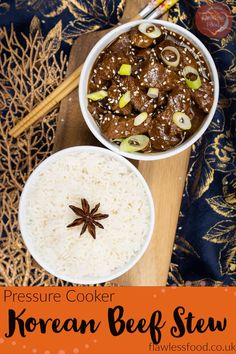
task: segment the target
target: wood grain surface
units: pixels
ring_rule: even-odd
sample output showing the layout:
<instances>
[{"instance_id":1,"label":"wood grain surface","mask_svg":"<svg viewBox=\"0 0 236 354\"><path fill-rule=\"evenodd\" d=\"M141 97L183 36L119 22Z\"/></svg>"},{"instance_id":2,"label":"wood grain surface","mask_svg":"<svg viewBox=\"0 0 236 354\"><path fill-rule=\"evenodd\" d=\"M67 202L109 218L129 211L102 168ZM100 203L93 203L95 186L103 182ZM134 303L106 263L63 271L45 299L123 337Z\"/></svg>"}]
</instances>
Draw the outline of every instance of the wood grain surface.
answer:
<instances>
[{"instance_id":1,"label":"wood grain surface","mask_svg":"<svg viewBox=\"0 0 236 354\"><path fill-rule=\"evenodd\" d=\"M113 281L117 284L121 285L144 286L164 286L166 283L178 218L189 158L190 149L176 156L165 160L150 162L141 162L135 163L146 180L151 190L154 199L155 207L156 220L154 233L149 247L142 259L128 273ZM80 110L77 89L61 102L60 111L58 120L54 151L57 151L67 147L78 145L101 145L92 134L91 134L84 121ZM106 30L84 35L75 41L71 51L67 75L77 68L85 59L90 50L99 39L109 30ZM135 1L128 0L125 9L121 22L126 22L131 18L137 15L138 11L146 5L148 1L142 0Z\"/></svg>"}]
</instances>

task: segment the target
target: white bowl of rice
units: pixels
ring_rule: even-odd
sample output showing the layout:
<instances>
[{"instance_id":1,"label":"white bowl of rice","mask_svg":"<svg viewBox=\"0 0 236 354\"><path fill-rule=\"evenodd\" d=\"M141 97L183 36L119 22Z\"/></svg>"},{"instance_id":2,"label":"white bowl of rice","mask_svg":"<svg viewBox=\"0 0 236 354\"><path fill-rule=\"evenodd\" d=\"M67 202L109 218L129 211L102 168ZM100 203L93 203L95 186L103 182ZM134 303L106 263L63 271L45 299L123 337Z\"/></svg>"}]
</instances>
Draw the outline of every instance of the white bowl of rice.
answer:
<instances>
[{"instance_id":1,"label":"white bowl of rice","mask_svg":"<svg viewBox=\"0 0 236 354\"><path fill-rule=\"evenodd\" d=\"M131 163L121 156L103 148L87 146L80 146L62 150L54 154L41 163L30 176L22 192L19 209L19 223L23 239L32 256L46 271L66 281L79 284L89 284L102 283L117 278L133 267L143 255L148 246L152 236L154 225L154 205L150 191L143 177ZM82 199L87 199L91 211L99 202L100 205L96 213L110 215L99 222L104 228L96 227L96 238L92 237L88 229L80 236L84 223L71 227L67 227L78 217L68 205L72 205L81 209Z\"/></svg>"}]
</instances>

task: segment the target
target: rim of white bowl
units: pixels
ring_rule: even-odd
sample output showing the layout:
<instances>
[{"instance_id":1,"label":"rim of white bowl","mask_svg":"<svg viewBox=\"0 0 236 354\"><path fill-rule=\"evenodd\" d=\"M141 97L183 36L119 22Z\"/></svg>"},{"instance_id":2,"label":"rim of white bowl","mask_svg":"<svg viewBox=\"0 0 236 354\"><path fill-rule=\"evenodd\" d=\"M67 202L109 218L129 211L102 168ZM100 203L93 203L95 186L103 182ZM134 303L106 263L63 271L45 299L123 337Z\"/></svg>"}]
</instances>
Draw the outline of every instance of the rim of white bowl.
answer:
<instances>
[{"instance_id":1,"label":"rim of white bowl","mask_svg":"<svg viewBox=\"0 0 236 354\"><path fill-rule=\"evenodd\" d=\"M112 151L127 158L138 160L144 160L148 161L164 159L178 154L188 148L198 140L205 132L213 118L217 108L219 96L219 81L216 67L211 55L203 43L193 34L181 26L162 20L137 20L119 26L109 32L97 42L97 43L92 49L86 59L80 76L79 93L79 98L81 110L85 121L88 127L95 137L105 146ZM184 142L178 146L164 152L158 152L143 154L145 153L130 153L124 152L119 149L119 146L111 142L103 136L97 124L87 108L88 100L86 97L89 77L93 65L101 51L116 39L121 34L143 22L151 22L167 28L182 35L195 45L202 53L207 64L214 84L214 101L211 109L209 113L198 130L189 138Z\"/></svg>"},{"instance_id":2,"label":"rim of white bowl","mask_svg":"<svg viewBox=\"0 0 236 354\"><path fill-rule=\"evenodd\" d=\"M38 166L32 173L28 179L24 187L20 198L18 218L22 237L30 253L39 265L43 267L46 271L59 278L68 282L79 284L94 284L107 282L119 277L131 269L141 258L147 249L152 237L155 223L155 208L151 192L143 176L133 164L123 157L107 149L99 147L89 146L75 146L73 147L67 148L57 152L47 158L42 162ZM32 233L30 233L26 225L26 220L27 216L25 211L28 195L30 193L30 189L33 182L38 176L40 172L44 170L47 164L61 156L66 155L72 152L97 152L101 155L105 154L119 160L120 162L125 164L139 179L147 195L150 212L150 223L148 232L145 241L140 250L135 257L131 258L129 262L119 269L113 271L110 275L101 277L84 277L80 278L65 276L59 273L46 264L37 253L32 242Z\"/></svg>"}]
</instances>

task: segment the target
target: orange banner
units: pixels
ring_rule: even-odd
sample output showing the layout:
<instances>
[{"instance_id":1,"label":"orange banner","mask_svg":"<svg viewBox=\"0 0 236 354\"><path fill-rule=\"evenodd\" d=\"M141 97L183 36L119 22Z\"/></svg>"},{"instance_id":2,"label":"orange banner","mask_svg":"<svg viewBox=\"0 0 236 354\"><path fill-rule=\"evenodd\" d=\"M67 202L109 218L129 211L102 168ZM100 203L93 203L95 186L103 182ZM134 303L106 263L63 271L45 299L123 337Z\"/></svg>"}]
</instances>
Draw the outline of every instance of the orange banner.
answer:
<instances>
[{"instance_id":1,"label":"orange banner","mask_svg":"<svg viewBox=\"0 0 236 354\"><path fill-rule=\"evenodd\" d=\"M236 288L181 288L171 287L167 288L151 287L49 287L42 288L30 287L19 288L15 287L1 287L0 292L0 354L7 354L73 354L90 353L99 354L132 353L139 354L161 352L165 353L180 352L191 353L236 352L236 315L235 311L236 299Z\"/></svg>"}]
</instances>

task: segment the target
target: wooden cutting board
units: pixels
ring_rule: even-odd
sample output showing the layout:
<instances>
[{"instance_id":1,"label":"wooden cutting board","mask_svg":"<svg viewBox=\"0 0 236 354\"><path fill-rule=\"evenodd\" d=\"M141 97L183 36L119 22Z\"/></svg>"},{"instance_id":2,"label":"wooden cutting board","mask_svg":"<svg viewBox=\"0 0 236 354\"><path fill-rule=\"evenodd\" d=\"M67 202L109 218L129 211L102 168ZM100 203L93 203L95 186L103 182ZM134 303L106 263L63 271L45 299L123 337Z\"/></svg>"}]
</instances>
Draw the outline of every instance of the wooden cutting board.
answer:
<instances>
[{"instance_id":1,"label":"wooden cutting board","mask_svg":"<svg viewBox=\"0 0 236 354\"><path fill-rule=\"evenodd\" d=\"M180 207L185 180L189 159L190 150L187 151L169 159L152 162L134 162L146 180L151 190L154 199L155 207L156 220L154 233L149 247L142 259L127 273L113 282L120 285L147 286L165 286L167 278ZM95 145L99 146L100 144L90 132L84 121L80 110L77 89L61 102L60 110L58 119L54 150L57 151L67 147L78 145ZM75 41L71 50L67 76L78 67L85 59L91 49L94 45L108 30L85 34ZM127 0L124 13L121 22L125 22L137 15L138 11L146 5L148 1L142 0L135 1L131 0Z\"/></svg>"}]
</instances>

